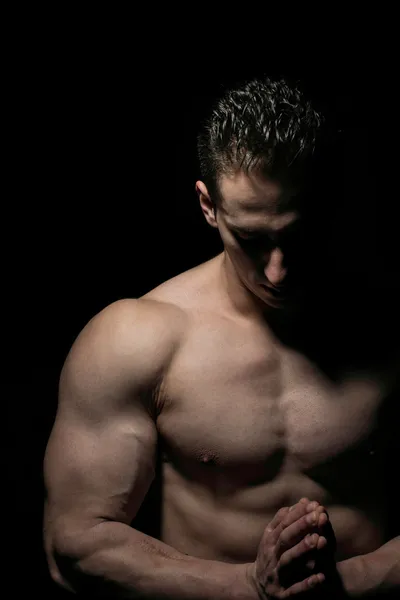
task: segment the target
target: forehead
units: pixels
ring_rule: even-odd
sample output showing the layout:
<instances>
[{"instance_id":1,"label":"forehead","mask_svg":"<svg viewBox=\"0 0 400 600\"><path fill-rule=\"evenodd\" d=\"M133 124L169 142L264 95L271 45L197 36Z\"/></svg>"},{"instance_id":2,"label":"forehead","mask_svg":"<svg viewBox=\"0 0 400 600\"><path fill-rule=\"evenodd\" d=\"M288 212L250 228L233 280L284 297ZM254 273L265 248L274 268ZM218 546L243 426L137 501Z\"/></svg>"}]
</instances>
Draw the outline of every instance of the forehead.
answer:
<instances>
[{"instance_id":1,"label":"forehead","mask_svg":"<svg viewBox=\"0 0 400 600\"><path fill-rule=\"evenodd\" d=\"M221 208L227 222L233 225L240 225L251 228L253 223L256 227L260 226L260 221L274 228L280 229L299 219L299 215L294 203L295 193L294 189L260 175L239 172L231 175L224 175L220 180L219 185L221 200Z\"/></svg>"}]
</instances>

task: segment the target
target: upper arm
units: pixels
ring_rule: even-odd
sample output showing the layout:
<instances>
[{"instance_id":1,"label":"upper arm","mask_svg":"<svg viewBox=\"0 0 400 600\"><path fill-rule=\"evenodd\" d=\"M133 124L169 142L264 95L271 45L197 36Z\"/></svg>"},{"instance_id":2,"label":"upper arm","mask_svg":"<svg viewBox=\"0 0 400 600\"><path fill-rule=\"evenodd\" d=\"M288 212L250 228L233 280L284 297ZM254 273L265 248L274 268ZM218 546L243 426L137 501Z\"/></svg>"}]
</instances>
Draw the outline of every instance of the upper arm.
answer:
<instances>
[{"instance_id":1,"label":"upper arm","mask_svg":"<svg viewBox=\"0 0 400 600\"><path fill-rule=\"evenodd\" d=\"M51 546L60 544L102 520L116 520L129 523L136 514L154 477L157 441L157 432L150 405L149 399L176 347L177 335L171 320L154 308L154 304L137 300L116 302L94 318L84 329L72 347L63 367L60 379L58 410L45 455L44 470L47 499L45 515L45 541L48 553Z\"/></svg>"}]
</instances>

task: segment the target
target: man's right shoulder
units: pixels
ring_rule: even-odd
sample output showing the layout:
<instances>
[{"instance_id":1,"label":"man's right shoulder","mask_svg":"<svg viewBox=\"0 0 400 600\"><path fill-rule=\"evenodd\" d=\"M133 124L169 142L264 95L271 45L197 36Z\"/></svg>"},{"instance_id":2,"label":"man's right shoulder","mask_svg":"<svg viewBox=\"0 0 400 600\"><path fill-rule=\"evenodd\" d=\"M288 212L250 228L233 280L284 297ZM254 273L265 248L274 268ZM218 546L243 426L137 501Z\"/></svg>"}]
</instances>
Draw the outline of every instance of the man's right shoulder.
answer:
<instances>
[{"instance_id":1,"label":"man's right shoulder","mask_svg":"<svg viewBox=\"0 0 400 600\"><path fill-rule=\"evenodd\" d=\"M118 300L110 304L100 311L89 323L104 324L108 326L113 326L116 330L136 332L142 327L152 330L157 329L166 329L168 333L173 335L178 334L185 320L186 312L175 304L157 299L140 297L142 298L129 298Z\"/></svg>"},{"instance_id":2,"label":"man's right shoulder","mask_svg":"<svg viewBox=\"0 0 400 600\"><path fill-rule=\"evenodd\" d=\"M146 372L150 376L165 369L181 345L187 328L187 316L183 310L175 305L150 299L134 298L127 298L111 303L93 317L86 325L75 340L66 363L72 361L76 364L95 364L104 369L106 365L116 364L122 370L125 364L128 368L135 367L142 372Z\"/></svg>"}]
</instances>

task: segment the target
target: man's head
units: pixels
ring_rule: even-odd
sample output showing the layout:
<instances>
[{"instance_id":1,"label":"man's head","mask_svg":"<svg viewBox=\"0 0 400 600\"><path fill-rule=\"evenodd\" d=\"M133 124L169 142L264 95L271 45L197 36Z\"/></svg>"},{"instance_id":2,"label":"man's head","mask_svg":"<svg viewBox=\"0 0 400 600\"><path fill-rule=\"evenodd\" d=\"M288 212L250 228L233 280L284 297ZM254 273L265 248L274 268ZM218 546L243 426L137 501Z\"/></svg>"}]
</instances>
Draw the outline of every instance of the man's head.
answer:
<instances>
[{"instance_id":1,"label":"man's head","mask_svg":"<svg viewBox=\"0 0 400 600\"><path fill-rule=\"evenodd\" d=\"M314 152L322 123L322 117L303 96L299 90L282 81L267 80L254 80L240 88L228 92L219 100L198 139L198 147L202 179L195 184L207 222L219 230L226 253L242 285L272 307L283 305L284 289L286 294L299 276L302 205Z\"/></svg>"},{"instance_id":2,"label":"man's head","mask_svg":"<svg viewBox=\"0 0 400 600\"><path fill-rule=\"evenodd\" d=\"M284 179L298 186L302 181L304 168L313 153L322 122L322 117L296 87L291 87L284 80L274 81L267 79L252 81L236 89L230 90L218 101L198 137L198 150L202 179L217 207L220 199L219 180L225 175L230 175L240 170L247 173L255 169L276 180Z\"/></svg>"}]
</instances>

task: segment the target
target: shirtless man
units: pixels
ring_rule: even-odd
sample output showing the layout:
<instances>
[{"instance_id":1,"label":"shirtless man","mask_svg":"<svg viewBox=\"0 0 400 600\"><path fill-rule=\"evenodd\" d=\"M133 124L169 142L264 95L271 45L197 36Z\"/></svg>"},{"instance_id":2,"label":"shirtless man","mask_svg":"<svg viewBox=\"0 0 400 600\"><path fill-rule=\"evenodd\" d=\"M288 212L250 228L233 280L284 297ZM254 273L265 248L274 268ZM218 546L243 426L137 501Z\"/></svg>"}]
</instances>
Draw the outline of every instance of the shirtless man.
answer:
<instances>
[{"instance_id":1,"label":"shirtless man","mask_svg":"<svg viewBox=\"0 0 400 600\"><path fill-rule=\"evenodd\" d=\"M341 303L331 290L316 292L314 259L322 250L310 244L305 173L311 173L323 129L321 117L299 92L283 82L254 81L223 96L199 139L202 179L195 184L206 221L219 230L225 249L220 255L160 285L141 298L114 302L91 320L74 343L61 373L58 411L45 456L46 505L44 539L51 577L67 590L113 597L220 600L260 600L291 597L371 597L385 591L394 596L400 591L400 538L390 532L384 479L392 411L399 385L398 352L374 362L366 348L374 344L366 337L358 361L351 326L355 318L336 317ZM162 485L161 524L158 539L131 526L159 470ZM341 325L347 330L340 352L335 351Z\"/></svg>"}]
</instances>

